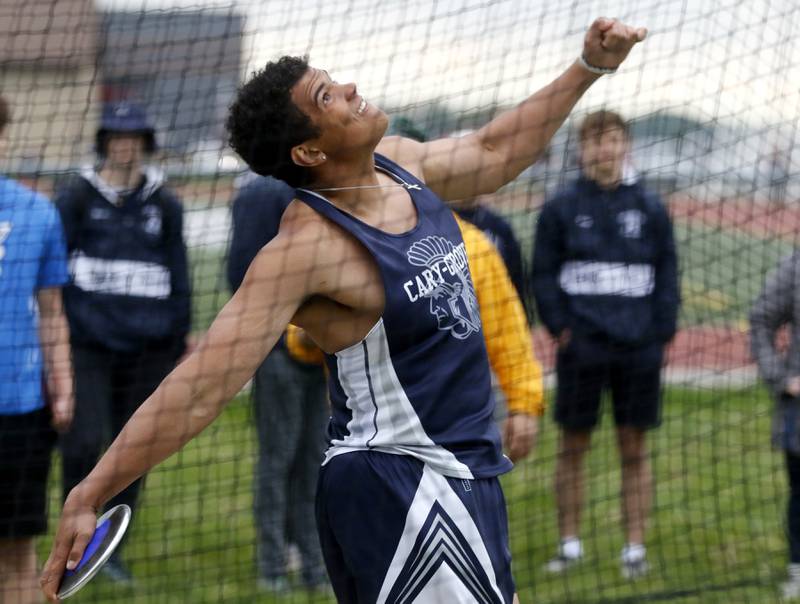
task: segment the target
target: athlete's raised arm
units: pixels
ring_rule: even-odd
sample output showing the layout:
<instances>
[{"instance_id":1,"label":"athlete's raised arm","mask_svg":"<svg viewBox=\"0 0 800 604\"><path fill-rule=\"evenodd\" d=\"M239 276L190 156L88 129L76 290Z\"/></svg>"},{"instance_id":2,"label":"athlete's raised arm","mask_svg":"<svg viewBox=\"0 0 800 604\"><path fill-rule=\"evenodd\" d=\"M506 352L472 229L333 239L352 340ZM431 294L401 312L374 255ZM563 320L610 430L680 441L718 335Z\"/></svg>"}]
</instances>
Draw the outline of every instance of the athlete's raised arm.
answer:
<instances>
[{"instance_id":1,"label":"athlete's raised arm","mask_svg":"<svg viewBox=\"0 0 800 604\"><path fill-rule=\"evenodd\" d=\"M600 76L602 70L614 70L623 62L634 45L646 37L646 29L634 28L612 19L598 18L585 34L582 60L577 60L556 79L514 108L506 111L477 131L461 138L440 139L426 143L418 143L405 139L393 145L391 140L381 146L387 150L395 148L393 155L409 165L419 165L420 177L444 200L465 199L495 191L537 160L582 95Z\"/></svg>"},{"instance_id":2,"label":"athlete's raised arm","mask_svg":"<svg viewBox=\"0 0 800 604\"><path fill-rule=\"evenodd\" d=\"M283 225L280 234L262 250L251 265L241 286L219 314L198 346L161 384L136 412L90 474L69 495L65 503L54 546L41 577L42 589L49 600L55 601L59 582L65 568L74 568L94 530L97 511L113 496L154 466L174 453L211 423L243 386L274 345L301 304L318 290L317 285L321 280L314 266L319 249L317 236L301 224L287 229Z\"/></svg>"}]
</instances>

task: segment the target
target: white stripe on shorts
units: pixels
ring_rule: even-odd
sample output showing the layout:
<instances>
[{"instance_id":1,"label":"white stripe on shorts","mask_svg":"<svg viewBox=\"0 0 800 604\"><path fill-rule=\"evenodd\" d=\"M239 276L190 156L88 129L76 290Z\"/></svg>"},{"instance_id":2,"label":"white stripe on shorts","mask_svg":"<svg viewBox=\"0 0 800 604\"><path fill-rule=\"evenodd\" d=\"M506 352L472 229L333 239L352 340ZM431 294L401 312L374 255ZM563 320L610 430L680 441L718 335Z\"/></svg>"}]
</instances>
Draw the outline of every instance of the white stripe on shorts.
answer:
<instances>
[{"instance_id":1,"label":"white stripe on shorts","mask_svg":"<svg viewBox=\"0 0 800 604\"><path fill-rule=\"evenodd\" d=\"M404 530L381 588L376 604L385 604L391 593L395 591L392 602L399 604L438 604L444 602L451 604L477 604L503 602L489 554L477 527L468 510L443 475L425 465L418 488L407 515ZM434 517L422 540L423 545L414 552L414 547L425 525L433 512ZM475 557L490 583L483 582L470 559ZM401 572L410 568L412 572L401 580ZM428 578L429 571L440 562L438 569ZM438 503L443 513L436 513ZM455 532L448 521L455 523ZM396 589L399 580L405 583Z\"/></svg>"}]
</instances>

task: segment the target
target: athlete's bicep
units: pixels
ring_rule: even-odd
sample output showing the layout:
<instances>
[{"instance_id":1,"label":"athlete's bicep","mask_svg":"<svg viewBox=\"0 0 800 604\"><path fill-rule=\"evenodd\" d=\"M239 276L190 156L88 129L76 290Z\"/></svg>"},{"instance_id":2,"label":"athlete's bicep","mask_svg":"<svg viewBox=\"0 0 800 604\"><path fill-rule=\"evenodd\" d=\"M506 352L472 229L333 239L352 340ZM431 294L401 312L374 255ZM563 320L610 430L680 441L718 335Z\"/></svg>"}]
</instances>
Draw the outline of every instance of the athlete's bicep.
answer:
<instances>
[{"instance_id":1,"label":"athlete's bicep","mask_svg":"<svg viewBox=\"0 0 800 604\"><path fill-rule=\"evenodd\" d=\"M504 169L503 160L497 152L481 143L482 139L474 134L462 137L438 139L427 143L421 143L408 139L397 137L389 137L382 142L377 151L389 157L416 175L444 201L466 199L496 190L502 184L497 180Z\"/></svg>"},{"instance_id":2,"label":"athlete's bicep","mask_svg":"<svg viewBox=\"0 0 800 604\"><path fill-rule=\"evenodd\" d=\"M259 252L251 264L240 287L218 315L198 347L199 363L213 373L224 373L225 395L236 392L252 375L283 333L292 317L305 300L315 292L315 274L311 249L305 249L290 236L279 235Z\"/></svg>"},{"instance_id":3,"label":"athlete's bicep","mask_svg":"<svg viewBox=\"0 0 800 604\"><path fill-rule=\"evenodd\" d=\"M484 193L493 192L489 178L493 173L493 167L498 164L490 150L482 147L474 134L462 137L436 140L426 144L422 166L425 182L443 201L468 199Z\"/></svg>"}]
</instances>

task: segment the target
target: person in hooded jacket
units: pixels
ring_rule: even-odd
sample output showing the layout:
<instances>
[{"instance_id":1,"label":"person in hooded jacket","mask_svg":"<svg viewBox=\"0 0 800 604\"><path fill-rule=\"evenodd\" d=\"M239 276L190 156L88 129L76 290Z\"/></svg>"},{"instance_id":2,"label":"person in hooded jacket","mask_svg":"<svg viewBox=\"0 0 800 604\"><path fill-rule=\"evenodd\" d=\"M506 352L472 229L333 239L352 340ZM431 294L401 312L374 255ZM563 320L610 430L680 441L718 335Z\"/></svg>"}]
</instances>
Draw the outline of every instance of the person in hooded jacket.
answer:
<instances>
[{"instance_id":1,"label":"person in hooded jacket","mask_svg":"<svg viewBox=\"0 0 800 604\"><path fill-rule=\"evenodd\" d=\"M796 249L781 259L775 268L769 272L749 314L751 351L758 368L759 376L768 388L774 402L771 434L774 447L783 452L789 493L786 511L785 533L788 541L788 578L781 586L781 595L785 601L800 599L800 329L797 318L800 313L800 251Z\"/></svg>"},{"instance_id":2,"label":"person in hooded jacket","mask_svg":"<svg viewBox=\"0 0 800 604\"><path fill-rule=\"evenodd\" d=\"M591 435L600 418L602 394L608 389L612 399L622 474L622 515L626 542L621 551L621 573L628 580L648 572L644 536L651 503L652 480L647 451L647 432L661 424L661 374L665 345L675 336L680 298L675 245L671 220L663 203L638 180L629 162L630 137L627 123L615 112L603 110L586 115L579 129L581 177L545 203L538 219L531 281L540 319L557 343L555 419L561 431L555 481L560 543L556 556L546 564L546 571L560 574L582 558L583 548L579 535L580 517L584 501L584 460L591 443Z\"/></svg>"},{"instance_id":3,"label":"person in hooded jacket","mask_svg":"<svg viewBox=\"0 0 800 604\"><path fill-rule=\"evenodd\" d=\"M83 169L55 199L66 233L71 281L63 293L69 322L75 376L76 408L73 425L61 440L63 497L90 472L106 445L114 439L134 411L172 369L184 351L190 327L190 290L186 248L183 237L183 208L177 196L165 186L164 175L144 162L156 149L154 130L141 107L128 101L105 106L96 138L97 167ZM119 556L119 549L103 570L110 578L125 584L133 579ZM134 509L142 480L137 480L110 501L108 507L123 503Z\"/></svg>"},{"instance_id":4,"label":"person in hooded jacket","mask_svg":"<svg viewBox=\"0 0 800 604\"><path fill-rule=\"evenodd\" d=\"M309 589L324 589L327 583L314 515L314 499L320 462L325 456L325 431L330 413L327 397L323 354L300 329L285 335L256 371L253 382L253 408L258 447L254 484L254 517L256 532L256 553L259 590L266 593L288 592L291 588L288 575L288 541L295 544L300 555L302 584ZM227 276L231 291L239 289L250 265L261 249L277 235L284 212L294 198L294 189L280 180L249 174L242 178L232 204L232 232L227 265Z\"/></svg>"}]
</instances>

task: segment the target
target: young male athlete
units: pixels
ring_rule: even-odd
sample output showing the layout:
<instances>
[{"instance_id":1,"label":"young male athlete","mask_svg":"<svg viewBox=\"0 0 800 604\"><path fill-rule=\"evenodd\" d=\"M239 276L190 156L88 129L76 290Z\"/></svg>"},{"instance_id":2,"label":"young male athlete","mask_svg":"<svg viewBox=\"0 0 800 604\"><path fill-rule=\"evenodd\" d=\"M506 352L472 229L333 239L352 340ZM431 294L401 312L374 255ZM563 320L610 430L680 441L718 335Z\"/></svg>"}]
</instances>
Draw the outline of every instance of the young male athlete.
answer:
<instances>
[{"instance_id":1,"label":"young male athlete","mask_svg":"<svg viewBox=\"0 0 800 604\"><path fill-rule=\"evenodd\" d=\"M354 84L338 84L300 59L287 57L268 65L241 88L228 121L232 145L256 172L270 174L301 188L285 213L278 236L257 255L240 288L219 315L196 350L148 398L91 473L67 498L55 544L41 580L45 594L52 601L65 566L74 568L93 531L96 510L116 492L173 453L210 423L253 373L290 322L302 326L327 354L333 411L329 429L330 443L318 484L317 519L327 567L339 602L510 602L514 600L504 500L497 477L512 465L502 454L498 430L493 422L489 372L474 292L460 234L452 213L440 200L461 199L496 190L536 159L576 102L600 74L615 69L646 33L613 20L597 19L586 34L582 58L549 85L470 136L423 143L397 138L383 139L388 117L358 94Z\"/></svg>"}]
</instances>

